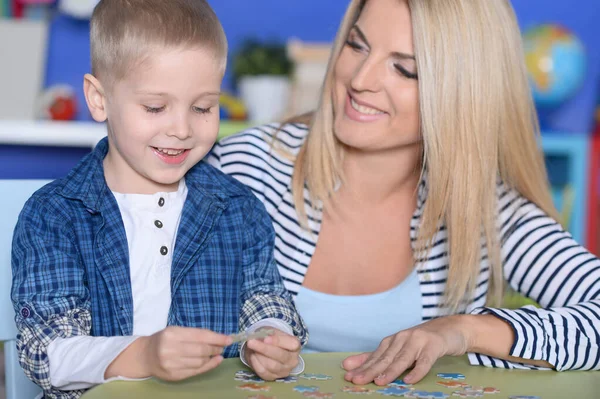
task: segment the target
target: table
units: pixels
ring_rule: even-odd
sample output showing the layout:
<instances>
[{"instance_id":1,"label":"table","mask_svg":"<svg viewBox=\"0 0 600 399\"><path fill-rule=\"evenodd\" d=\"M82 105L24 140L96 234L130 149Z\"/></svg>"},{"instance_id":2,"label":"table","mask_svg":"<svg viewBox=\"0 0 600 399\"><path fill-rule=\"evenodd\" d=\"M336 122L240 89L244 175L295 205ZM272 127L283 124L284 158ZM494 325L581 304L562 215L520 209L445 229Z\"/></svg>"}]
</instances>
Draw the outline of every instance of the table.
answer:
<instances>
[{"instance_id":1,"label":"table","mask_svg":"<svg viewBox=\"0 0 600 399\"><path fill-rule=\"evenodd\" d=\"M306 398L302 394L293 390L296 385L318 386L322 393L334 393L333 399L362 397L362 395L341 392L342 387L352 385L343 380L344 373L340 365L342 360L350 354L339 353L303 354L306 364L305 373L320 373L332 376L330 381L318 381L299 378L297 383L270 382L261 384L271 387L268 392L254 392L237 389L245 383L233 380L237 370L247 370L238 359L227 359L216 369L210 372L181 382L171 383L150 379L138 382L115 381L93 388L83 395L82 399L154 399L176 398L227 399L246 398L260 395L280 399ZM562 372L494 369L470 366L466 357L447 357L439 360L425 379L414 386L415 390L438 391L451 395L456 389L448 388L435 384L441 380L436 373L460 373L465 375L463 382L476 386L495 387L501 391L496 394L485 394L486 399L508 398L512 395L536 395L544 399L562 398L573 399L597 399L600 395L600 372ZM365 396L371 398L381 398L392 397L374 393ZM362 387L375 390L383 388L370 384Z\"/></svg>"}]
</instances>

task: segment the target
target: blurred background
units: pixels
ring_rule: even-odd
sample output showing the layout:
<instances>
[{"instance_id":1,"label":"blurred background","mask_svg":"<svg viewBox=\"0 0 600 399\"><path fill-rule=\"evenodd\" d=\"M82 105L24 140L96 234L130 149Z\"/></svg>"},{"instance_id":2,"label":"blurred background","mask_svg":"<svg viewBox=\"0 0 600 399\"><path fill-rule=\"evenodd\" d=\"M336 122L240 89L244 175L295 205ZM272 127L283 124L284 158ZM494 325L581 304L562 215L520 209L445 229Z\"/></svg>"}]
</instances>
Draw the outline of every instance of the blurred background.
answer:
<instances>
[{"instance_id":1,"label":"blurred background","mask_svg":"<svg viewBox=\"0 0 600 399\"><path fill-rule=\"evenodd\" d=\"M82 76L90 70L89 49L89 15L97 0L0 0L0 179L53 179L63 176L105 135L104 126L93 122L86 108L82 93ZM545 154L555 200L563 222L576 239L597 254L600 249L600 237L597 231L600 203L600 127L600 7L597 0L512 0L523 33L528 71L542 126L541 145ZM208 0L223 23L230 45L230 56L221 104L221 137L259 123L274 121L309 110L314 106L329 53L329 49L348 0Z\"/></svg>"}]
</instances>

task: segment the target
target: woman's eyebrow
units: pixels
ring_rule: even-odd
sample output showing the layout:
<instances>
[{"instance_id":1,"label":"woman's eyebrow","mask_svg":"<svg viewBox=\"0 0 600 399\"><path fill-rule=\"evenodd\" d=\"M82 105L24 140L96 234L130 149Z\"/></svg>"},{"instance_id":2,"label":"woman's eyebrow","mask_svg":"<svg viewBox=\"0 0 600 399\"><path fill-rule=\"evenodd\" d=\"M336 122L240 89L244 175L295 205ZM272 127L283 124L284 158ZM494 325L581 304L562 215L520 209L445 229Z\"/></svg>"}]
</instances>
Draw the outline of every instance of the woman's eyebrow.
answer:
<instances>
[{"instance_id":1,"label":"woman's eyebrow","mask_svg":"<svg viewBox=\"0 0 600 399\"><path fill-rule=\"evenodd\" d=\"M365 43L367 47L371 47L364 33L356 23L352 28L363 42ZM391 55L392 56L399 59L408 59L415 60L415 56L414 55L402 52L392 52Z\"/></svg>"}]
</instances>

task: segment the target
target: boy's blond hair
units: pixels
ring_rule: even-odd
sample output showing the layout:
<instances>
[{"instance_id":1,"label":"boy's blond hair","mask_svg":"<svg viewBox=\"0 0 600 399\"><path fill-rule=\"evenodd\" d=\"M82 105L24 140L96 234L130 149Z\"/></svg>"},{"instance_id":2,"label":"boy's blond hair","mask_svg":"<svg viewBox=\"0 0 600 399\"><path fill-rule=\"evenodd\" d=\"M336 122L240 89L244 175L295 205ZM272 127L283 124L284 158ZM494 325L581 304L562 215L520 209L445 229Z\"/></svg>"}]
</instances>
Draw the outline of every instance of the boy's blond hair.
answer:
<instances>
[{"instance_id":1,"label":"boy's blond hair","mask_svg":"<svg viewBox=\"0 0 600 399\"><path fill-rule=\"evenodd\" d=\"M216 15L206 0L101 0L94 10L91 20L91 30L90 34L92 73L106 85L124 78L128 71L142 63L155 50L166 47L200 47L212 50L224 69L227 55L227 41L222 27Z\"/></svg>"}]
</instances>

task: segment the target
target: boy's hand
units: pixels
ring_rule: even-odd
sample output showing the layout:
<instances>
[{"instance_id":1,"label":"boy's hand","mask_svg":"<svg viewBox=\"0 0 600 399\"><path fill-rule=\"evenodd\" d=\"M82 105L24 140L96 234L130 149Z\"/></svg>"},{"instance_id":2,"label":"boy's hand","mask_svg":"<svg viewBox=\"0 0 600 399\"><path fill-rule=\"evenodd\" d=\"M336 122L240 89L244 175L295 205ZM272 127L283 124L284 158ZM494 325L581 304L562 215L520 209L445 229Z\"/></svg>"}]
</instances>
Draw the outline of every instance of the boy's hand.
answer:
<instances>
[{"instance_id":1,"label":"boy's hand","mask_svg":"<svg viewBox=\"0 0 600 399\"><path fill-rule=\"evenodd\" d=\"M148 374L166 381L178 381L206 372L218 366L223 360L222 353L225 346L231 345L231 338L225 335L202 329L170 326L146 338L145 347L143 354L144 360L147 365Z\"/></svg>"},{"instance_id":2,"label":"boy's hand","mask_svg":"<svg viewBox=\"0 0 600 399\"><path fill-rule=\"evenodd\" d=\"M118 376L132 378L144 378L153 376L168 381L175 381L185 379L210 370L218 366L224 360L221 355L223 348L231 344L231 337L202 329L170 326L150 336L141 337L136 340L128 347L110 364L105 373L106 379Z\"/></svg>"},{"instance_id":3,"label":"boy's hand","mask_svg":"<svg viewBox=\"0 0 600 399\"><path fill-rule=\"evenodd\" d=\"M274 334L261 340L255 339L247 341L245 349L245 358L249 365L259 377L265 380L270 381L280 378L287 377L294 368L298 365L301 346L299 340L295 337L273 328Z\"/></svg>"}]
</instances>

